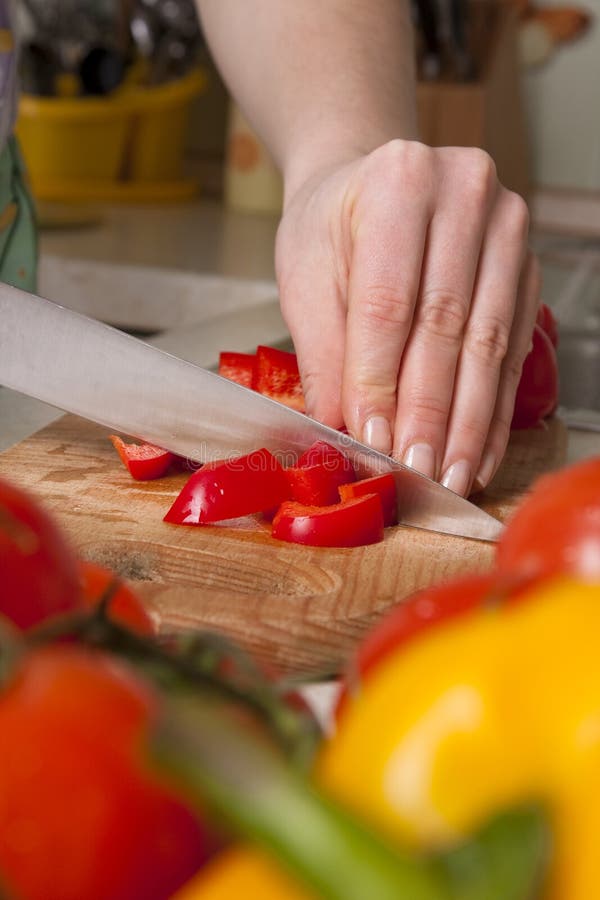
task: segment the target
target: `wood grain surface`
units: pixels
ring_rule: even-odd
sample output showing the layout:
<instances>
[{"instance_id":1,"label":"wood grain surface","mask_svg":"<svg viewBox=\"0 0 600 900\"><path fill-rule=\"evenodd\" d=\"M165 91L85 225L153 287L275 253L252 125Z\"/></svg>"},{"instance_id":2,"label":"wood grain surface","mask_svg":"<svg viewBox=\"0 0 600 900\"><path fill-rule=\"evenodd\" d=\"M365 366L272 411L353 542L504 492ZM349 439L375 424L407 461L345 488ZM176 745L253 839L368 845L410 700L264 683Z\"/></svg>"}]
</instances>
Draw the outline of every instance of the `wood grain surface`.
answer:
<instances>
[{"instance_id":1,"label":"wood grain surface","mask_svg":"<svg viewBox=\"0 0 600 900\"><path fill-rule=\"evenodd\" d=\"M334 550L287 545L270 538L269 528L257 519L244 519L237 528L216 526L186 527L168 525L161 520L187 477L182 473L149 483L134 482L118 460L104 429L70 415L65 417L0 455L0 475L34 492L63 525L83 557L107 565L132 582L165 632L197 626L226 632L261 658L297 674L324 675L336 673L360 638L382 613L417 589L461 573L485 570L492 563L494 548L492 544L404 527L387 529L384 542L369 547ZM487 511L505 521L537 475L563 464L566 453L566 428L555 419L537 429L513 433L505 461L491 486L475 500Z\"/></svg>"}]
</instances>

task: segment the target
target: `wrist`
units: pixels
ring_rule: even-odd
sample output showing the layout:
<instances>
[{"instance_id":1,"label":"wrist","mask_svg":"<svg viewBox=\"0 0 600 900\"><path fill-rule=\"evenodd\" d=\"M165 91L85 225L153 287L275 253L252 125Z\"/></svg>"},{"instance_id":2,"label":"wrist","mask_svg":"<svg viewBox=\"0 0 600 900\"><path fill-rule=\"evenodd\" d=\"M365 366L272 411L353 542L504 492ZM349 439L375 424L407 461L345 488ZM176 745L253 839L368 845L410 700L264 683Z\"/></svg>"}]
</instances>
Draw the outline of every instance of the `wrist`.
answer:
<instances>
[{"instance_id":1,"label":"wrist","mask_svg":"<svg viewBox=\"0 0 600 900\"><path fill-rule=\"evenodd\" d=\"M366 156L381 146L395 139L418 140L418 130L416 124L416 116L409 116L406 121L394 121L386 127L369 127L358 134L354 133L345 135L342 128L336 126L333 134L319 134L320 130L318 124L304 130L311 135L311 140L304 141L298 138L290 143L290 148L284 156L281 164L284 183L284 209L288 206L299 191L307 184L320 181L329 174Z\"/></svg>"}]
</instances>

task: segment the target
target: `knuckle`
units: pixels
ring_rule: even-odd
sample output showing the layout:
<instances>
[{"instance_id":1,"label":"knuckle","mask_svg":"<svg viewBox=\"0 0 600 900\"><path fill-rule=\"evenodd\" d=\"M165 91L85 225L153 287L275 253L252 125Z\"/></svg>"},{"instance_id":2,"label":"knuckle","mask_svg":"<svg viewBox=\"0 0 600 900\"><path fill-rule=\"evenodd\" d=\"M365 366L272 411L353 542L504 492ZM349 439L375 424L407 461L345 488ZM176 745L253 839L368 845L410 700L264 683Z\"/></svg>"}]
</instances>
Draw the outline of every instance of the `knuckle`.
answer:
<instances>
[{"instance_id":1,"label":"knuckle","mask_svg":"<svg viewBox=\"0 0 600 900\"><path fill-rule=\"evenodd\" d=\"M517 386L521 378L524 363L524 359L514 354L510 354L505 357L502 373L503 380L513 387Z\"/></svg>"},{"instance_id":2,"label":"knuckle","mask_svg":"<svg viewBox=\"0 0 600 900\"><path fill-rule=\"evenodd\" d=\"M384 285L378 285L371 288L361 305L362 318L376 327L393 328L408 328L412 322L413 312L413 305L410 297L395 288Z\"/></svg>"},{"instance_id":3,"label":"knuckle","mask_svg":"<svg viewBox=\"0 0 600 900\"><path fill-rule=\"evenodd\" d=\"M489 418L478 418L474 416L470 416L457 423L456 430L461 435L461 439L465 442L473 446L483 444L487 436L489 429Z\"/></svg>"},{"instance_id":4,"label":"knuckle","mask_svg":"<svg viewBox=\"0 0 600 900\"><path fill-rule=\"evenodd\" d=\"M393 190L395 184L405 193L408 185L418 185L421 189L424 183L429 184L433 168L433 149L417 141L409 141L397 138L390 141L375 150L371 155L372 162L385 178L389 190Z\"/></svg>"},{"instance_id":5,"label":"knuckle","mask_svg":"<svg viewBox=\"0 0 600 900\"><path fill-rule=\"evenodd\" d=\"M497 318L490 317L482 321L473 324L468 330L465 337L465 345L468 351L484 362L495 366L501 364L508 352L510 336L510 330L506 322Z\"/></svg>"},{"instance_id":6,"label":"knuckle","mask_svg":"<svg viewBox=\"0 0 600 900\"><path fill-rule=\"evenodd\" d=\"M466 301L458 295L450 291L431 291L424 295L419 315L419 325L422 330L435 337L446 339L452 342L459 342L462 338L467 316Z\"/></svg>"},{"instance_id":7,"label":"knuckle","mask_svg":"<svg viewBox=\"0 0 600 900\"><path fill-rule=\"evenodd\" d=\"M428 394L412 396L410 405L411 419L425 426L440 426L446 423L448 416L448 406L441 397Z\"/></svg>"},{"instance_id":8,"label":"knuckle","mask_svg":"<svg viewBox=\"0 0 600 900\"><path fill-rule=\"evenodd\" d=\"M506 219L508 229L513 233L518 240L525 240L529 231L530 215L528 205L522 196L515 192L510 191L506 191L505 199Z\"/></svg>"},{"instance_id":9,"label":"knuckle","mask_svg":"<svg viewBox=\"0 0 600 900\"><path fill-rule=\"evenodd\" d=\"M487 199L496 187L497 181L496 165L491 157L486 151L476 148L472 148L466 151L463 163L466 170L466 181L469 193L477 199Z\"/></svg>"}]
</instances>

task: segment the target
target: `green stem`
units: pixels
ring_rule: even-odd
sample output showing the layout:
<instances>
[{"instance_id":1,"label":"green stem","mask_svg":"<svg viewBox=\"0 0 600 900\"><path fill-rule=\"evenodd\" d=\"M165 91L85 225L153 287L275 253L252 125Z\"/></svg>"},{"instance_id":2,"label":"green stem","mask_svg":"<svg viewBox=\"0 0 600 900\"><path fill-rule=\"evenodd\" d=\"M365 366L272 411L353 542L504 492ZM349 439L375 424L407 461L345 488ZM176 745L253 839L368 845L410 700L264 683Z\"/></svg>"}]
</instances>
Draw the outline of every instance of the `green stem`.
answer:
<instances>
[{"instance_id":1,"label":"green stem","mask_svg":"<svg viewBox=\"0 0 600 900\"><path fill-rule=\"evenodd\" d=\"M97 609L91 614L71 614L56 618L31 632L28 639L31 644L47 643L67 636L76 638L77 642L121 656L130 664L140 667L146 676L168 693L175 688L197 688L225 701L233 702L255 715L264 725L290 758L303 767L310 765L321 736L318 724L309 714L290 707L281 697L273 684L266 679L243 652L219 636L209 634L194 634L193 639L185 638L179 645L167 648L148 638L138 635L107 617L103 609ZM220 663L233 661L240 667L229 678L220 670Z\"/></svg>"},{"instance_id":2,"label":"green stem","mask_svg":"<svg viewBox=\"0 0 600 900\"><path fill-rule=\"evenodd\" d=\"M251 732L224 709L199 697L171 698L167 717L161 724L152 743L152 756L181 783L188 797L202 808L208 804L237 832L273 851L279 860L327 900L449 900L450 895L444 886L444 877L436 872L433 866L416 857L404 855L391 848L329 800L325 798L261 736Z\"/></svg>"}]
</instances>

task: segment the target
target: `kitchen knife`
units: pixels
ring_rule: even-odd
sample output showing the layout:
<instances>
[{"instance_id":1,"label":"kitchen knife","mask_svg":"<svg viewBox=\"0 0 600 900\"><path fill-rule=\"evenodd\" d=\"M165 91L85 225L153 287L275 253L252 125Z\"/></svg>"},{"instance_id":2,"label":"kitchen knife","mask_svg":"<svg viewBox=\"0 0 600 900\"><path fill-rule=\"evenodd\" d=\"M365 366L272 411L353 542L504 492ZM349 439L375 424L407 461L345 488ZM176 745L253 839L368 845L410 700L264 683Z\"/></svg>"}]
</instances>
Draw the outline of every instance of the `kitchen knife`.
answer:
<instances>
[{"instance_id":1,"label":"kitchen knife","mask_svg":"<svg viewBox=\"0 0 600 900\"><path fill-rule=\"evenodd\" d=\"M496 540L502 524L474 505L426 477L355 440L277 402L103 324L41 298L3 284L0 288L0 384L115 430L130 435L201 462L238 455L266 446L285 464L290 464L316 440L324 440L343 451L352 461L361 477L392 471L397 482L400 523L481 540Z\"/></svg>"}]
</instances>

